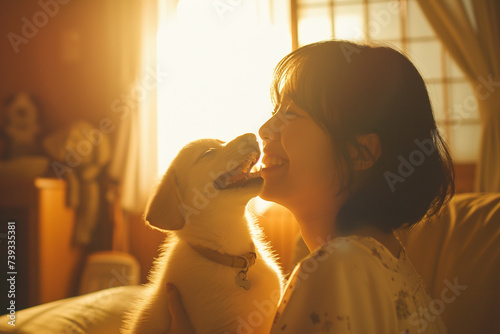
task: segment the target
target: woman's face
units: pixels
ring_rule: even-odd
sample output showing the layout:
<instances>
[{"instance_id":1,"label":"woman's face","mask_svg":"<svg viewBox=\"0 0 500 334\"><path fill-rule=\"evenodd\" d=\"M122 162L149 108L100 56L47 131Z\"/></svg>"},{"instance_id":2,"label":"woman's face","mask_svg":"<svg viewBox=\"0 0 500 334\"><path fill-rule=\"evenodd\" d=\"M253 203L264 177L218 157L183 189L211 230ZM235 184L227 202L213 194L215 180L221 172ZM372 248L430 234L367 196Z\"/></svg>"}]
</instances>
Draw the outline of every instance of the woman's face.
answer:
<instances>
[{"instance_id":1,"label":"woman's face","mask_svg":"<svg viewBox=\"0 0 500 334\"><path fill-rule=\"evenodd\" d=\"M259 134L264 143L262 176L265 180L265 187L260 196L264 199L276 202L290 208L294 206L314 205L325 200L331 201L337 195L339 188L338 172L334 161L332 145L330 135L318 125L307 112L299 107L289 98L284 97L277 111L259 130Z\"/></svg>"}]
</instances>

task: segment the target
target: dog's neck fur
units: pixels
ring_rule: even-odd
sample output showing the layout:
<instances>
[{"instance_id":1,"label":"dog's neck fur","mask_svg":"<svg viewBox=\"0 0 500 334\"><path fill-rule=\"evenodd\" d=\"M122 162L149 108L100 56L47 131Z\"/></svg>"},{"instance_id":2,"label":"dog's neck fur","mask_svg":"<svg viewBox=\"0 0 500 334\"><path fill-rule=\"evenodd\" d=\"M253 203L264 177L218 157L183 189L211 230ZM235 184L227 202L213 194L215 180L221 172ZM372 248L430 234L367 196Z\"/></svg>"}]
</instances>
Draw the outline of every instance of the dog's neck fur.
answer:
<instances>
[{"instance_id":1,"label":"dog's neck fur","mask_svg":"<svg viewBox=\"0 0 500 334\"><path fill-rule=\"evenodd\" d=\"M245 205L234 207L230 210L223 208L215 208L211 209L207 208L204 210L211 210L197 216L193 215L191 219L182 230L176 232L177 236L188 243L194 245L198 245L212 249L222 253L233 255L242 255L251 251L253 243L249 224L245 216ZM213 212L218 212L218 214L210 214Z\"/></svg>"}]
</instances>

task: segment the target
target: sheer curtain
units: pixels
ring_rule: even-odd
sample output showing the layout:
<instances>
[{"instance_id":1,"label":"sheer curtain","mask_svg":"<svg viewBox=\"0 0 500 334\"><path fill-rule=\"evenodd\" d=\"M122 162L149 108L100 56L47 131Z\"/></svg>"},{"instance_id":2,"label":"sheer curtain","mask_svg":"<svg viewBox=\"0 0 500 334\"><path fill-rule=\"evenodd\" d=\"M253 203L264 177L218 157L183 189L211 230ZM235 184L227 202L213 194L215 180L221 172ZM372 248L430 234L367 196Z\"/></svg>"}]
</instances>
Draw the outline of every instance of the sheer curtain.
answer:
<instances>
[{"instance_id":1,"label":"sheer curtain","mask_svg":"<svg viewBox=\"0 0 500 334\"><path fill-rule=\"evenodd\" d=\"M436 33L457 63L467 76L472 85L478 105L483 128L483 132L481 140L480 157L476 174L476 190L483 192L500 192L500 2L496 0L417 0L420 6Z\"/></svg>"},{"instance_id":2,"label":"sheer curtain","mask_svg":"<svg viewBox=\"0 0 500 334\"><path fill-rule=\"evenodd\" d=\"M134 213L141 213L145 206L146 201L156 179L157 170L156 113L157 86L160 81L164 79L157 70L156 63L156 36L158 24L158 0L136 0L124 1L108 0L114 14L111 18L110 29L114 35L112 39L115 49L117 73L116 81L117 91L116 97L111 103L111 110L117 121L117 128L115 136L113 158L109 170L110 177L118 181L120 186L120 195L121 206L124 211Z\"/></svg>"}]
</instances>

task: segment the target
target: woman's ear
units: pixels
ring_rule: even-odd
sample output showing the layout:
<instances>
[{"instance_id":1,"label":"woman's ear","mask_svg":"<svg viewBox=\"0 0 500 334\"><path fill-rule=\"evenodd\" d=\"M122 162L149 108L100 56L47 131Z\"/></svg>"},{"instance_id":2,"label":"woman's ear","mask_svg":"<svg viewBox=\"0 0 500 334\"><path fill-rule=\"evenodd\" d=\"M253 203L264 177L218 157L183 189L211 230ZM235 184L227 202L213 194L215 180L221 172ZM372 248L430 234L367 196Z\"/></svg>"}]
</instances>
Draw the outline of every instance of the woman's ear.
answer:
<instances>
[{"instance_id":1,"label":"woman's ear","mask_svg":"<svg viewBox=\"0 0 500 334\"><path fill-rule=\"evenodd\" d=\"M365 170L371 168L380 157L382 152L380 140L378 134L374 133L368 133L370 134L361 135L356 137L358 143L360 147L350 147L350 153L354 168L359 171Z\"/></svg>"},{"instance_id":2,"label":"woman's ear","mask_svg":"<svg viewBox=\"0 0 500 334\"><path fill-rule=\"evenodd\" d=\"M160 230L178 230L183 228L185 224L185 215L178 187L176 174L174 169L171 166L167 171L155 192L150 199L145 212L145 220L153 227Z\"/></svg>"}]
</instances>

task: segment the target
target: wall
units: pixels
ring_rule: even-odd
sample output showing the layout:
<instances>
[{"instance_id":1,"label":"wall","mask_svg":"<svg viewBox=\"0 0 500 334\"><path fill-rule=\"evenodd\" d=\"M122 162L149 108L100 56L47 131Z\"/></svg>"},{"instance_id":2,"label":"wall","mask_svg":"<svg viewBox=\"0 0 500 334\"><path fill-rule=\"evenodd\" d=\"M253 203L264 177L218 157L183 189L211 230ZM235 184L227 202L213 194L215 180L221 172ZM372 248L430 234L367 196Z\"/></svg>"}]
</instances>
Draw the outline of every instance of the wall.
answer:
<instances>
[{"instance_id":1,"label":"wall","mask_svg":"<svg viewBox=\"0 0 500 334\"><path fill-rule=\"evenodd\" d=\"M8 0L2 2L0 14L0 101L4 101L11 94L21 91L32 93L39 101L46 131L51 131L74 120L82 118L96 124L101 118L110 113L111 102L117 95L118 87L113 87L113 78L116 74L116 66L113 66L113 58L109 41L111 37L108 16L112 15L110 1L86 0ZM22 39L22 43L15 42Z\"/></svg>"},{"instance_id":2,"label":"wall","mask_svg":"<svg viewBox=\"0 0 500 334\"><path fill-rule=\"evenodd\" d=\"M88 121L97 127L102 119L112 114L111 105L122 94L119 79L120 54L114 44L118 30L114 8L118 0L2 0L0 8L0 130L4 124L5 116L4 102L12 94L23 91L32 94L39 103L43 135L50 133L74 121L82 119ZM98 240L99 245L89 247L89 251L97 249L104 244L111 243L109 233L99 231L98 235L108 240ZM61 262L63 273L71 264ZM98 219L101 223L107 219ZM62 220L61 224L69 223Z\"/></svg>"}]
</instances>

